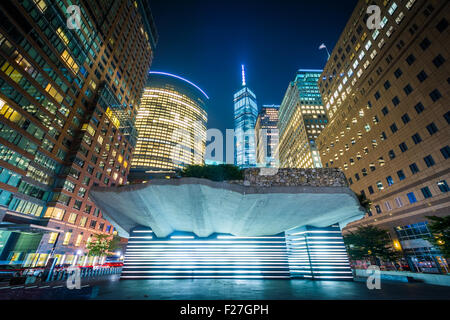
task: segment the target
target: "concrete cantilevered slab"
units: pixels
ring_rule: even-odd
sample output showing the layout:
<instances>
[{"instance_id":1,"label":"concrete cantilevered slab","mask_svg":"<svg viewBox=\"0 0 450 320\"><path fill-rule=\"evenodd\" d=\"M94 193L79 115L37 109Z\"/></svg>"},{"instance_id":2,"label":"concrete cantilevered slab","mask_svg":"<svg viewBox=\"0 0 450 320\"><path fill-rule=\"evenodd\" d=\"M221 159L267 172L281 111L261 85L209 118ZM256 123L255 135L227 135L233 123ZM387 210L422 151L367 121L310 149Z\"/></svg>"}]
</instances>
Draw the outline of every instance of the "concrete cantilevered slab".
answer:
<instances>
[{"instance_id":1,"label":"concrete cantilevered slab","mask_svg":"<svg viewBox=\"0 0 450 320\"><path fill-rule=\"evenodd\" d=\"M354 193L348 188L345 177L340 170L328 169L279 169L275 175L263 175L261 169L246 169L244 181L218 182L197 178L163 179L150 181L146 183L104 188L96 187L91 189L89 196L102 211L104 215L117 229L122 237L128 237L132 229L138 226L150 227L157 237L165 237L176 231L192 232L201 237L206 237L214 233L232 234L236 236L254 236L273 235L297 227L306 226L325 227L338 223L342 227L349 222L362 218L364 213Z\"/></svg>"}]
</instances>

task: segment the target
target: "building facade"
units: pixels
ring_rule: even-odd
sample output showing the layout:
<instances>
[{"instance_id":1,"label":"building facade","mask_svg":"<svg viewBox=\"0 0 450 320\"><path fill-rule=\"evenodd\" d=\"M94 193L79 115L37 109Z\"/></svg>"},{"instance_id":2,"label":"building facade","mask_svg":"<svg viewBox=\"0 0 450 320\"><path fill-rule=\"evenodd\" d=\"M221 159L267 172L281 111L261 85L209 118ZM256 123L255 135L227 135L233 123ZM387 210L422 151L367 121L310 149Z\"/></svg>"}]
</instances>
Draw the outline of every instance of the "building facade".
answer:
<instances>
[{"instance_id":1,"label":"building facade","mask_svg":"<svg viewBox=\"0 0 450 320\"><path fill-rule=\"evenodd\" d=\"M257 103L255 94L247 87L245 79L245 73L244 66L242 66L242 87L234 95L234 115L235 137L235 151L234 149L235 157L235 165L242 167L251 167L256 165L255 125L258 113Z\"/></svg>"},{"instance_id":2,"label":"building facade","mask_svg":"<svg viewBox=\"0 0 450 320\"><path fill-rule=\"evenodd\" d=\"M433 272L446 271L448 267L442 255L423 238L429 234L426 215L447 216L450 211L450 199L448 191L450 148L448 144L450 119L449 104L449 68L448 64L450 48L448 38L450 30L448 26L450 5L448 1L428 0L374 1L381 9L380 29L368 29L365 14L367 3L359 2L338 41L319 81L319 85L330 122L317 141L324 166L342 168L352 188L356 193L365 195L374 203L364 219L348 225L345 231L352 231L362 225L372 225L389 230L396 248L402 250L412 270Z\"/></svg>"},{"instance_id":3,"label":"building facade","mask_svg":"<svg viewBox=\"0 0 450 320\"><path fill-rule=\"evenodd\" d=\"M272 167L279 167L278 146L279 141L278 122L278 117L279 105L263 105L258 115L255 127L256 149L257 166Z\"/></svg>"},{"instance_id":4,"label":"building facade","mask_svg":"<svg viewBox=\"0 0 450 320\"><path fill-rule=\"evenodd\" d=\"M137 179L141 180L159 173L163 175L169 174L190 164L203 164L205 152L207 115L206 109L209 98L200 88L193 83L176 75L160 72L150 72L147 83L142 96L141 103L136 121L136 126L139 132L136 148L133 154L131 180Z\"/></svg>"},{"instance_id":5,"label":"building facade","mask_svg":"<svg viewBox=\"0 0 450 320\"><path fill-rule=\"evenodd\" d=\"M97 258L87 256L86 245L98 234L113 235L115 230L89 198L89 190L93 185L108 186L126 183L137 135L134 124L138 104L157 40L156 31L148 4L144 1L58 1L35 0L31 1L1 1L0 6L0 201L3 218L0 224L0 261L28 266L44 266L51 255L58 259L57 264L89 264L97 262ZM75 5L75 19L68 9L70 5Z\"/></svg>"},{"instance_id":6,"label":"building facade","mask_svg":"<svg viewBox=\"0 0 450 320\"><path fill-rule=\"evenodd\" d=\"M280 166L288 168L318 168L322 167L319 153L315 141L327 124L327 118L318 86L318 80L323 70L317 70L299 69L294 80L290 83L279 110L279 120L278 125L280 138L279 149Z\"/></svg>"}]
</instances>

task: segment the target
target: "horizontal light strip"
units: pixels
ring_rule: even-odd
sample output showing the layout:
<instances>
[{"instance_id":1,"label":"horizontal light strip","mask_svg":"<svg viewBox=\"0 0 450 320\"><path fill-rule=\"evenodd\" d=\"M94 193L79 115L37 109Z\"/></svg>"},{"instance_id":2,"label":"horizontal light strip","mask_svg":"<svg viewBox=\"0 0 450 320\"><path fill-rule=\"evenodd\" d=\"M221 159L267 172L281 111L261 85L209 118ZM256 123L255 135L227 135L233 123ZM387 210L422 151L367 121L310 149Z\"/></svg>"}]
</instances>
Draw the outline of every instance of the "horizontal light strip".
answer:
<instances>
[{"instance_id":1,"label":"horizontal light strip","mask_svg":"<svg viewBox=\"0 0 450 320\"><path fill-rule=\"evenodd\" d=\"M328 248L323 249L319 248L310 248L309 252L315 251L318 252L331 252L342 251L346 252L346 250L342 248L332 248L334 249ZM303 249L291 248L290 252L291 251L295 253L296 252L306 251L305 250L307 249Z\"/></svg>"},{"instance_id":2,"label":"horizontal light strip","mask_svg":"<svg viewBox=\"0 0 450 320\"><path fill-rule=\"evenodd\" d=\"M290 264L286 261L284 263L264 262L260 262L262 263L256 262L252 263L252 261L240 261L232 262L228 261L218 262L214 260L210 260L215 262L187 262L187 264L197 265L200 264L206 264L204 265L214 264L212 265L219 264L231 263L234 265L238 264L242 264L242 262L245 262L245 264L256 265L286 265ZM184 261L171 261L166 263L162 262L141 262L127 263L126 266L135 265L156 265L154 264L162 265L166 265L179 264ZM277 261L283 261L281 260L274 260Z\"/></svg>"},{"instance_id":3,"label":"horizontal light strip","mask_svg":"<svg viewBox=\"0 0 450 320\"><path fill-rule=\"evenodd\" d=\"M285 237L244 237L226 236L219 236L221 235L217 236L217 239L285 239Z\"/></svg>"},{"instance_id":4,"label":"horizontal light strip","mask_svg":"<svg viewBox=\"0 0 450 320\"><path fill-rule=\"evenodd\" d=\"M174 239L195 239L195 237L193 236L172 236L169 238Z\"/></svg>"},{"instance_id":5,"label":"horizontal light strip","mask_svg":"<svg viewBox=\"0 0 450 320\"><path fill-rule=\"evenodd\" d=\"M153 236L132 236L128 239L139 239L137 238L142 239L153 239Z\"/></svg>"},{"instance_id":6,"label":"horizontal light strip","mask_svg":"<svg viewBox=\"0 0 450 320\"><path fill-rule=\"evenodd\" d=\"M168 248L154 249L148 248L150 249L145 249L145 252L159 251L160 252L174 251L178 251L187 252L183 250L180 250L184 248ZM214 251L219 253L223 251L219 251L216 249L200 248L196 248L194 249L190 249L189 253L190 252L203 252L214 252ZM287 251L276 249L270 249L258 248L256 249L252 249L252 251L257 252L265 251L266 252L278 252L282 253ZM228 249L221 249L227 251L243 252L247 252L250 251L247 249L232 248ZM147 246L132 246L133 248L137 247L140 248L144 247L145 248Z\"/></svg>"},{"instance_id":7,"label":"horizontal light strip","mask_svg":"<svg viewBox=\"0 0 450 320\"><path fill-rule=\"evenodd\" d=\"M155 262L162 261L197 261L201 262L210 261L228 261L226 262L235 261L252 261L256 262L273 261L287 261L286 257L266 257L262 258L254 257L228 257L230 258L222 257L210 257L212 258L206 257L207 258L201 257L188 257L190 258L182 257L148 257L136 256L129 258L125 258L125 262L140 261L150 261L148 262L157 261ZM293 261L297 261L298 260L293 259ZM302 260L307 260L306 258Z\"/></svg>"},{"instance_id":8,"label":"horizontal light strip","mask_svg":"<svg viewBox=\"0 0 450 320\"><path fill-rule=\"evenodd\" d=\"M136 230L131 233L153 233L153 231L147 230Z\"/></svg>"},{"instance_id":9,"label":"horizontal light strip","mask_svg":"<svg viewBox=\"0 0 450 320\"><path fill-rule=\"evenodd\" d=\"M248 250L257 249L262 249L275 248L282 249L282 251L287 251L286 246L274 245L260 245L262 246L245 244L221 245L151 245L153 244L146 245L142 243L137 244L130 244L127 248L138 249L142 248L145 249L159 248L170 249L212 249L216 248L221 250L221 248L228 248L232 249L239 248L247 248ZM297 249L296 247L291 249ZM335 247L341 249L343 248Z\"/></svg>"},{"instance_id":10,"label":"horizontal light strip","mask_svg":"<svg viewBox=\"0 0 450 320\"><path fill-rule=\"evenodd\" d=\"M353 276L314 276L314 278L335 279L344 279L342 278L349 279L353 279Z\"/></svg>"},{"instance_id":11,"label":"horizontal light strip","mask_svg":"<svg viewBox=\"0 0 450 320\"><path fill-rule=\"evenodd\" d=\"M171 245L166 244L160 245L157 244L155 245L150 242L149 245L142 247L157 248L212 248L218 248L222 247L229 248L258 248L262 249L267 248L285 248L285 246L281 245L258 245L242 244L244 245L238 244L228 244L222 245L218 244L210 245L199 245L191 244L181 245L177 244ZM144 244L147 242L137 241L129 242L130 243L135 243ZM129 247L138 247L140 246L134 244Z\"/></svg>"},{"instance_id":12,"label":"horizontal light strip","mask_svg":"<svg viewBox=\"0 0 450 320\"><path fill-rule=\"evenodd\" d=\"M327 266L342 265L347 265L345 266L349 267L347 263L317 263L315 262L310 264L315 265L323 265Z\"/></svg>"},{"instance_id":13,"label":"horizontal light strip","mask_svg":"<svg viewBox=\"0 0 450 320\"><path fill-rule=\"evenodd\" d=\"M313 236L309 236L307 237L308 241L310 239L344 239L341 237L321 237Z\"/></svg>"},{"instance_id":14,"label":"horizontal light strip","mask_svg":"<svg viewBox=\"0 0 450 320\"><path fill-rule=\"evenodd\" d=\"M205 259L209 258L214 259L212 258L223 259L235 259L240 258L257 259L261 258L262 259L272 259L274 258L283 259L287 258L287 255L274 255L270 254L252 255L241 255L235 254L211 256L210 257L203 255L163 255L141 254L137 254L129 255L125 258L155 259L159 258L174 259L178 258L191 259ZM306 258L303 256L295 256L295 258Z\"/></svg>"},{"instance_id":15,"label":"horizontal light strip","mask_svg":"<svg viewBox=\"0 0 450 320\"><path fill-rule=\"evenodd\" d=\"M235 270L231 271L219 270L180 270L181 271L175 270L164 270L142 271L128 271L124 270L126 271L122 271L122 273L286 273L286 271L264 271L242 270Z\"/></svg>"},{"instance_id":16,"label":"horizontal light strip","mask_svg":"<svg viewBox=\"0 0 450 320\"><path fill-rule=\"evenodd\" d=\"M341 244L344 242L340 241L308 241L308 245L319 244Z\"/></svg>"},{"instance_id":17,"label":"horizontal light strip","mask_svg":"<svg viewBox=\"0 0 450 320\"><path fill-rule=\"evenodd\" d=\"M194 276L121 276L121 278L134 278L132 279L141 278L244 278L275 278L282 279L280 278L287 279L291 277L287 276L262 276L264 275L258 276L245 275L235 276L230 275L228 276L202 276L196 275Z\"/></svg>"},{"instance_id":18,"label":"horizontal light strip","mask_svg":"<svg viewBox=\"0 0 450 320\"><path fill-rule=\"evenodd\" d=\"M174 241L168 240L156 240L148 242L150 241L148 241L144 243L153 244L197 244L195 245L202 244L231 244L235 243L240 244L285 244L285 242L283 241L222 241L210 240L186 241L172 240ZM137 241L132 241L135 242Z\"/></svg>"},{"instance_id":19,"label":"horizontal light strip","mask_svg":"<svg viewBox=\"0 0 450 320\"><path fill-rule=\"evenodd\" d=\"M346 274L350 273L351 275L352 271L312 271L315 273L342 273L340 274L344 273Z\"/></svg>"},{"instance_id":20,"label":"horizontal light strip","mask_svg":"<svg viewBox=\"0 0 450 320\"><path fill-rule=\"evenodd\" d=\"M237 266L232 265L228 266L215 266L213 267L215 269L219 268L226 269L231 268L229 269L240 268L244 269L246 268L255 269L253 268L274 269L285 269L290 267L286 266L249 266L245 265ZM142 266L144 267L136 266L126 266L125 270L126 269L131 268L135 268L135 269L139 268L154 269L161 269L161 266ZM192 268L192 266L180 265L167 265L163 267L166 268L171 268L175 269L179 268L184 269L188 268ZM200 268L202 269L209 268L213 268L208 265L206 266L197 266L193 267L196 269ZM137 271L135 272L139 272L141 271Z\"/></svg>"},{"instance_id":21,"label":"horizontal light strip","mask_svg":"<svg viewBox=\"0 0 450 320\"><path fill-rule=\"evenodd\" d=\"M292 234L287 234L287 237L301 234L310 233L341 233L341 231L324 231L316 230L314 231L305 231L299 232Z\"/></svg>"},{"instance_id":22,"label":"horizontal light strip","mask_svg":"<svg viewBox=\"0 0 450 320\"><path fill-rule=\"evenodd\" d=\"M341 245L316 245L306 246L303 244L299 245L293 244L292 245L288 245L287 248L288 251L294 250L298 250L317 249L335 249L346 250L345 246Z\"/></svg>"},{"instance_id":23,"label":"horizontal light strip","mask_svg":"<svg viewBox=\"0 0 450 320\"><path fill-rule=\"evenodd\" d=\"M313 266L314 269L350 269L350 267L348 266L343 267L341 266Z\"/></svg>"}]
</instances>

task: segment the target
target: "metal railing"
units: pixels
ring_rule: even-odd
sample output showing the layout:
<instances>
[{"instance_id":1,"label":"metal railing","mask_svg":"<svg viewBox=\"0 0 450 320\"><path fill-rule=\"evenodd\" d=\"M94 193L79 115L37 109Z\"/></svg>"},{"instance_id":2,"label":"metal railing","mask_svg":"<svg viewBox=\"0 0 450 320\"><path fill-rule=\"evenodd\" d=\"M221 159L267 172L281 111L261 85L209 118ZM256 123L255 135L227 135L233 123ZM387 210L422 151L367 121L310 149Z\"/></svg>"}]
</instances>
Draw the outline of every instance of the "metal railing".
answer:
<instances>
[{"instance_id":1,"label":"metal railing","mask_svg":"<svg viewBox=\"0 0 450 320\"><path fill-rule=\"evenodd\" d=\"M80 278L94 277L106 275L119 274L121 273L122 267L101 267L99 268L81 268L80 273ZM57 281L66 280L73 271L69 271L66 269L61 270L57 270L53 271L52 275L45 280L48 282L53 281Z\"/></svg>"}]
</instances>

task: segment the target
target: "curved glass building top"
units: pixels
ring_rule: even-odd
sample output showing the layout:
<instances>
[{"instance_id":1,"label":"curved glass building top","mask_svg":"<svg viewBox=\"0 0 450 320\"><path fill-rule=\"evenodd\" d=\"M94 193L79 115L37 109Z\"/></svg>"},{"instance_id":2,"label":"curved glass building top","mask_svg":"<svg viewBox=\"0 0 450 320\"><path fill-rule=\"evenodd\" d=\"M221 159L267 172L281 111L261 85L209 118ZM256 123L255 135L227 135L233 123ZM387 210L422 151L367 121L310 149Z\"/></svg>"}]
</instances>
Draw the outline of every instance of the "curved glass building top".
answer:
<instances>
[{"instance_id":1,"label":"curved glass building top","mask_svg":"<svg viewBox=\"0 0 450 320\"><path fill-rule=\"evenodd\" d=\"M180 169L189 164L202 164L205 151L207 114L206 109L208 97L204 91L188 80L176 75L162 72L150 72L147 83L141 98L141 102L136 121L136 127L138 131L138 138L132 162L132 168L155 170L169 170Z\"/></svg>"},{"instance_id":2,"label":"curved glass building top","mask_svg":"<svg viewBox=\"0 0 450 320\"><path fill-rule=\"evenodd\" d=\"M192 82L180 76L164 72L156 71L149 71L148 84L152 84L154 85L160 81L157 80L162 80L166 84L171 82L180 84L180 88L184 88L190 90L192 95L196 95L200 93L204 96L198 98L203 99L209 99L209 97L202 89Z\"/></svg>"}]
</instances>

